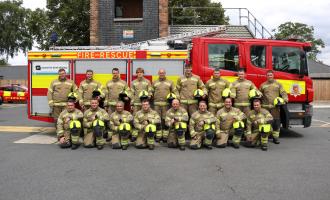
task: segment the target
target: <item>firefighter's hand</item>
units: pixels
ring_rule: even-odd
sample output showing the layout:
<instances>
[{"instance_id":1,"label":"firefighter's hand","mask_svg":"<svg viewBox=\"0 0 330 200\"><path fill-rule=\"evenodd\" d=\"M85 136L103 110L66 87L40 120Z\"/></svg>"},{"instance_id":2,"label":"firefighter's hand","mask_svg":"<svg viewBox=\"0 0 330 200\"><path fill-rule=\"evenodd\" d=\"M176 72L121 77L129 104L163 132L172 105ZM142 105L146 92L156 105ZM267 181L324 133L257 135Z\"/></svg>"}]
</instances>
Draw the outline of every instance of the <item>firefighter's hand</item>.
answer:
<instances>
[{"instance_id":1,"label":"firefighter's hand","mask_svg":"<svg viewBox=\"0 0 330 200\"><path fill-rule=\"evenodd\" d=\"M178 122L180 120L176 117L174 117L175 122Z\"/></svg>"},{"instance_id":2,"label":"firefighter's hand","mask_svg":"<svg viewBox=\"0 0 330 200\"><path fill-rule=\"evenodd\" d=\"M205 124L204 120L203 120L199 122L199 126L203 126Z\"/></svg>"},{"instance_id":3,"label":"firefighter's hand","mask_svg":"<svg viewBox=\"0 0 330 200\"><path fill-rule=\"evenodd\" d=\"M148 125L148 123L149 125L148 120L145 120L143 123L143 125Z\"/></svg>"},{"instance_id":4,"label":"firefighter's hand","mask_svg":"<svg viewBox=\"0 0 330 200\"><path fill-rule=\"evenodd\" d=\"M252 136L251 135L247 135L246 138L246 139L248 142L252 142Z\"/></svg>"},{"instance_id":5,"label":"firefighter's hand","mask_svg":"<svg viewBox=\"0 0 330 200\"><path fill-rule=\"evenodd\" d=\"M59 138L59 143L63 144L65 141L65 137L63 136Z\"/></svg>"},{"instance_id":6,"label":"firefighter's hand","mask_svg":"<svg viewBox=\"0 0 330 200\"><path fill-rule=\"evenodd\" d=\"M95 120L95 116L93 116L89 118L89 121L94 121Z\"/></svg>"},{"instance_id":7,"label":"firefighter's hand","mask_svg":"<svg viewBox=\"0 0 330 200\"><path fill-rule=\"evenodd\" d=\"M85 108L86 107L82 104L81 106L80 104L81 109L84 110Z\"/></svg>"},{"instance_id":8,"label":"firefighter's hand","mask_svg":"<svg viewBox=\"0 0 330 200\"><path fill-rule=\"evenodd\" d=\"M68 123L71 119L70 115L69 117L66 117L65 122Z\"/></svg>"},{"instance_id":9,"label":"firefighter's hand","mask_svg":"<svg viewBox=\"0 0 330 200\"><path fill-rule=\"evenodd\" d=\"M171 120L170 123L172 124L176 122L175 118Z\"/></svg>"}]
</instances>

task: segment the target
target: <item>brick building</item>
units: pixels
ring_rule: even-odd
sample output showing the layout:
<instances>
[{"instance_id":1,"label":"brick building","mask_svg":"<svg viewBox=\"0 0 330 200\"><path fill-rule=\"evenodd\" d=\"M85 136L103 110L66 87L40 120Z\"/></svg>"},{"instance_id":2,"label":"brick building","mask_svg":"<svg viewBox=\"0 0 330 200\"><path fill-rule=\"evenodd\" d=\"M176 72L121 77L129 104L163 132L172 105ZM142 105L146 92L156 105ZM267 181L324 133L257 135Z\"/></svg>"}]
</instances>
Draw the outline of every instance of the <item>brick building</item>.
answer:
<instances>
[{"instance_id":1,"label":"brick building","mask_svg":"<svg viewBox=\"0 0 330 200\"><path fill-rule=\"evenodd\" d=\"M168 0L90 0L90 44L103 46L106 45L118 45L122 42L129 43L167 36L168 32Z\"/></svg>"}]
</instances>

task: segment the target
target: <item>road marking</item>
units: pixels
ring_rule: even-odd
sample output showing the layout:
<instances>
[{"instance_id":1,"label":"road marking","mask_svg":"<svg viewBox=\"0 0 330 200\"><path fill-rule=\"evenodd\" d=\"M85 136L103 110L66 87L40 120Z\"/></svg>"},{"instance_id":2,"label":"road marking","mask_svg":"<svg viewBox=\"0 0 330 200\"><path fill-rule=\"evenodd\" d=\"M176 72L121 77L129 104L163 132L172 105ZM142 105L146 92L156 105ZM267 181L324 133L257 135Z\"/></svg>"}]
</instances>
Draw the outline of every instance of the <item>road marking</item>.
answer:
<instances>
[{"instance_id":1,"label":"road marking","mask_svg":"<svg viewBox=\"0 0 330 200\"><path fill-rule=\"evenodd\" d=\"M37 134L30 136L16 141L13 143L20 144L55 144L57 142L57 138L56 137L42 134Z\"/></svg>"},{"instance_id":2,"label":"road marking","mask_svg":"<svg viewBox=\"0 0 330 200\"><path fill-rule=\"evenodd\" d=\"M0 126L0 132L11 132L28 133L48 133L55 132L55 127L38 127L20 126Z\"/></svg>"}]
</instances>

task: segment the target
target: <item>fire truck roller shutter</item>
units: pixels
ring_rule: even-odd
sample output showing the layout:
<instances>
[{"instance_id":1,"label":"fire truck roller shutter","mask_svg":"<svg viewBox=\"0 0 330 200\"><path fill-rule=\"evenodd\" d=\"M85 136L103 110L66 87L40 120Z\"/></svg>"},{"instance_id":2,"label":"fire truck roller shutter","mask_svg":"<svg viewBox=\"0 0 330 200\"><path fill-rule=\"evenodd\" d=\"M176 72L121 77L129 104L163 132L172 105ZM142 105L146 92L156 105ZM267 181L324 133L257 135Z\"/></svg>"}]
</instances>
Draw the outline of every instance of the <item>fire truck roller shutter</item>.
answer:
<instances>
[{"instance_id":1,"label":"fire truck roller shutter","mask_svg":"<svg viewBox=\"0 0 330 200\"><path fill-rule=\"evenodd\" d=\"M180 76L184 75L183 74L184 62L184 60L133 60L132 71L134 78L135 76L135 72L137 68L141 67L145 70L145 74L146 78L150 80L152 82L158 79L158 73L159 69L165 69L166 71L166 75L168 79L173 81L175 85L177 80Z\"/></svg>"},{"instance_id":2,"label":"fire truck roller shutter","mask_svg":"<svg viewBox=\"0 0 330 200\"><path fill-rule=\"evenodd\" d=\"M31 68L31 74L30 78L31 88L29 88L30 94L29 104L30 108L30 114L40 116L49 116L50 110L48 103L47 95L48 89L52 81L58 78L58 70L62 68L66 70L68 77L70 77L69 61L56 61L32 61Z\"/></svg>"},{"instance_id":3,"label":"fire truck roller shutter","mask_svg":"<svg viewBox=\"0 0 330 200\"><path fill-rule=\"evenodd\" d=\"M125 78L126 78L127 70L127 61L125 60L77 60L75 64L76 83L79 87L80 82L85 79L86 70L90 69L94 71L94 78L95 80L100 82L104 87L108 81L112 79L112 69L114 68L118 68L122 78L123 74ZM126 79L124 80L127 81Z\"/></svg>"}]
</instances>

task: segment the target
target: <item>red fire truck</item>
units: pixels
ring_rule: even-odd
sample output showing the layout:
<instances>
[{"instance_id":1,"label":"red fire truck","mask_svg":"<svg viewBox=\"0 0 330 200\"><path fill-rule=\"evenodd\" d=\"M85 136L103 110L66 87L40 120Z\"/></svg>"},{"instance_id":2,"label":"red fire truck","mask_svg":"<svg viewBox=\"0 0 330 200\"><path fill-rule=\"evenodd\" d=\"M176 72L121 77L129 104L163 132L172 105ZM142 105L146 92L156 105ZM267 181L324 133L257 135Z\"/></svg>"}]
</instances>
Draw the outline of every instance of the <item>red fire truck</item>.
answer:
<instances>
[{"instance_id":1,"label":"red fire truck","mask_svg":"<svg viewBox=\"0 0 330 200\"><path fill-rule=\"evenodd\" d=\"M200 76L205 83L209 79L216 68L220 68L222 76L232 82L237 79L236 73L241 67L246 70L247 78L255 83L258 88L266 79L266 71L272 69L275 73L275 78L283 85L289 96L289 103L281 115L282 125L285 128L296 126L310 127L312 115L313 88L312 81L308 74L308 69L306 57L306 53L312 46L308 43L260 39L238 39L203 37L194 37L187 49L175 50L185 48L181 43L171 45L175 49L157 50L123 50L105 49L99 50L95 47L63 49L48 51L32 52L28 53L29 92L28 115L30 119L52 122L53 120L50 116L47 101L47 90L52 80L57 78L58 69L63 68L68 72L70 79L74 80L77 85L85 78L86 69L94 69L95 79L104 84L112 78L111 71L114 67L120 68L121 78L130 84L134 78L136 68L143 67L147 78L153 81L157 78L157 73L160 68L166 69L168 77L174 81L183 74L184 63L190 62L193 67L193 73Z\"/></svg>"}]
</instances>

